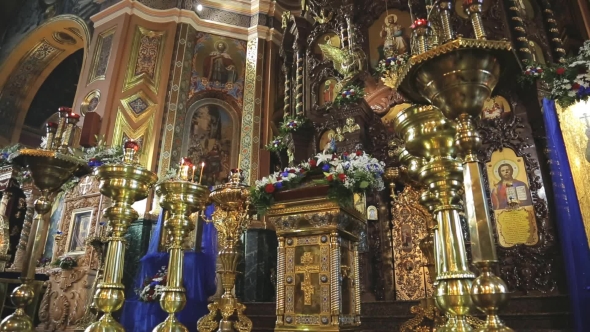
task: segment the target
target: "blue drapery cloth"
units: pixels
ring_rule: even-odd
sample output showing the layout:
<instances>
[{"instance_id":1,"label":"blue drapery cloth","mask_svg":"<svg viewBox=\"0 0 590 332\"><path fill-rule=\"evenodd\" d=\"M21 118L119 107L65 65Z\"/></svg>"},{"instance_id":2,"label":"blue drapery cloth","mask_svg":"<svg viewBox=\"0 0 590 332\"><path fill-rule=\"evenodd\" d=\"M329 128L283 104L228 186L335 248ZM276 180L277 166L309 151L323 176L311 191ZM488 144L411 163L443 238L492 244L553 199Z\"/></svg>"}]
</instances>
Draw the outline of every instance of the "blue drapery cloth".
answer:
<instances>
[{"instance_id":1,"label":"blue drapery cloth","mask_svg":"<svg viewBox=\"0 0 590 332\"><path fill-rule=\"evenodd\" d=\"M566 271L569 293L574 319L574 325L577 332L590 331L590 316L587 312L590 308L590 251L576 192L562 135L559 124L554 102L545 98L543 102L545 124L546 128L553 187L555 199L557 223Z\"/></svg>"},{"instance_id":2,"label":"blue drapery cloth","mask_svg":"<svg viewBox=\"0 0 590 332\"><path fill-rule=\"evenodd\" d=\"M202 252L185 251L183 280L186 291L187 302L185 308L176 317L192 332L196 332L196 324L199 318L208 313L207 306L207 298L215 293L216 288L215 281L215 268L217 252L217 240L216 231L212 223L207 223L203 226L202 247ZM155 326L165 320L168 314L162 310L159 302L141 302L135 293L132 297L125 301L120 321L127 331L134 332L151 332ZM147 253L140 261L140 268L134 285L135 289L140 289L145 278L151 278L163 267L168 267L169 253L158 251L160 236L163 230L164 216L164 211L162 210L151 238ZM213 204L205 210L205 215L209 219L214 209Z\"/></svg>"}]
</instances>

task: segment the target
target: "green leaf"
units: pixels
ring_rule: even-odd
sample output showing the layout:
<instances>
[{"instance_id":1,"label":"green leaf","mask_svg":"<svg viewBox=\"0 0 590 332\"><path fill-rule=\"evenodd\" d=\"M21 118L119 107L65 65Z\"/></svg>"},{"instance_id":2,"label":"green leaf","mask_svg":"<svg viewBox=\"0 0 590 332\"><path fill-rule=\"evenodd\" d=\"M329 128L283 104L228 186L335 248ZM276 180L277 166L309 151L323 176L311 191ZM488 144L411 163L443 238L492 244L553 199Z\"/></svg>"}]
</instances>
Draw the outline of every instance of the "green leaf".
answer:
<instances>
[{"instance_id":1,"label":"green leaf","mask_svg":"<svg viewBox=\"0 0 590 332\"><path fill-rule=\"evenodd\" d=\"M369 182L365 181L362 181L359 185L359 186L361 189L365 189L369 186Z\"/></svg>"}]
</instances>

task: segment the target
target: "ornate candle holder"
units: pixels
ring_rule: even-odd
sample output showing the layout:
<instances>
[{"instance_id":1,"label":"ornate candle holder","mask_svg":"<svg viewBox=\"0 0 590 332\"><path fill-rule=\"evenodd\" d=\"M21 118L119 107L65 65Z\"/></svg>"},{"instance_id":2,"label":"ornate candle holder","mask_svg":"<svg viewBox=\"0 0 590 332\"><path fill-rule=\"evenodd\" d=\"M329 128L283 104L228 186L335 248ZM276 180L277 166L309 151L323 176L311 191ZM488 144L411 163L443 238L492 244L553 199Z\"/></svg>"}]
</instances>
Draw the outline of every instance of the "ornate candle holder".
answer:
<instances>
[{"instance_id":1,"label":"ornate candle holder","mask_svg":"<svg viewBox=\"0 0 590 332\"><path fill-rule=\"evenodd\" d=\"M456 316L456 319L448 321L441 331L472 331L466 320L466 316L472 304L469 292L474 275L468 268L467 259L459 214L461 208L458 204L460 197L458 193L462 187L462 164L453 157L457 151L454 143L455 127L453 122L446 119L439 110L431 106L412 106L399 113L394 121L394 129L404 136L406 149L410 154L423 158L427 161L420 170L420 179L428 188L436 200L434 204L434 212L438 226L438 232L435 232L436 282L434 297L439 308L445 313Z\"/></svg>"},{"instance_id":2,"label":"ornate candle holder","mask_svg":"<svg viewBox=\"0 0 590 332\"><path fill-rule=\"evenodd\" d=\"M234 331L247 332L252 330L252 321L243 314L246 307L236 299L232 293L237 273L237 267L240 257L237 247L240 237L244 231L250 218L249 212L250 198L249 187L241 183L242 179L241 169L232 169L228 183L213 190L210 195L210 199L216 204L216 209L212 216L212 220L218 232L218 240L222 248L217 258L221 263L222 267L220 271L224 292L220 300L216 301L208 306L210 313L199 320L197 326L199 332L211 332L219 327L219 331ZM234 322L229 320L236 311L238 319ZM216 321L218 310L222 317L220 321Z\"/></svg>"},{"instance_id":3,"label":"ornate candle holder","mask_svg":"<svg viewBox=\"0 0 590 332\"><path fill-rule=\"evenodd\" d=\"M53 193L57 192L64 183L73 176L82 176L90 171L85 161L74 156L56 151L51 144L43 149L22 149L10 156L12 163L25 167L29 170L34 184L40 191L42 195L34 202L36 215L33 222L35 228L31 234L32 243L27 249L23 260L27 263L23 267L20 278L23 283L12 292L11 298L16 310L13 314L5 318L0 324L0 331L34 331L33 321L25 312L25 308L34 299L34 292L31 284L34 280L37 262L42 254L48 233L48 223L42 217L51 210L52 202L49 198ZM48 135L47 140L53 138L57 128L52 124L48 124L47 129Z\"/></svg>"},{"instance_id":4,"label":"ornate candle holder","mask_svg":"<svg viewBox=\"0 0 590 332\"><path fill-rule=\"evenodd\" d=\"M135 158L136 153L139 149L139 145L133 141L128 141L124 144L125 154L123 162L118 164L105 164L95 169L94 175L100 182L99 187L102 194L112 199L114 205L104 210L104 216L109 219L109 224L112 230L112 234L108 241L108 247L106 256L104 276L94 296L95 303L99 310L104 313L98 321L86 328L85 332L124 331L123 327L112 317L112 312L119 310L123 305L125 297L124 286L121 282L124 264L125 241L124 236L131 223L138 218L138 213L130 206L135 202L146 198L151 187L157 180L156 174L144 168L136 163Z\"/></svg>"},{"instance_id":5,"label":"ornate candle holder","mask_svg":"<svg viewBox=\"0 0 590 332\"><path fill-rule=\"evenodd\" d=\"M167 284L164 288L160 301L162 309L169 314L165 321L156 326L153 331L173 331L178 332L189 330L177 320L175 314L183 309L186 303L185 289L183 285L183 274L184 260L183 243L186 236L197 226L192 224L189 218L192 213L204 208L209 196L209 189L205 186L194 183L189 180L188 173L182 171L193 166L189 164L180 166L178 178L164 181L156 185L155 189L158 196L161 207L170 211L170 217L165 221L164 226L170 239L169 250L170 254ZM187 158L186 163L190 163Z\"/></svg>"},{"instance_id":6,"label":"ornate candle holder","mask_svg":"<svg viewBox=\"0 0 590 332\"><path fill-rule=\"evenodd\" d=\"M483 175L477 156L477 151L482 143L473 120L480 115L485 101L489 98L500 78L501 69L518 68L517 58L509 41L497 41L487 40L481 19L483 0L464 0L464 9L470 18L477 39L451 38L438 38L448 42L432 48L427 47L410 58L399 79L398 88L416 103L430 103L440 109L447 118L457 121L456 146L461 151L463 159L464 204L470 231L473 262L484 272L474 283L473 295L474 301L489 316L489 324L481 330L494 331L505 328L495 313L508 299L507 288L504 282L490 271L497 262L497 258L489 211L482 179ZM434 12L433 19L439 19L444 13L439 10ZM450 36L454 33L447 29Z\"/></svg>"}]
</instances>

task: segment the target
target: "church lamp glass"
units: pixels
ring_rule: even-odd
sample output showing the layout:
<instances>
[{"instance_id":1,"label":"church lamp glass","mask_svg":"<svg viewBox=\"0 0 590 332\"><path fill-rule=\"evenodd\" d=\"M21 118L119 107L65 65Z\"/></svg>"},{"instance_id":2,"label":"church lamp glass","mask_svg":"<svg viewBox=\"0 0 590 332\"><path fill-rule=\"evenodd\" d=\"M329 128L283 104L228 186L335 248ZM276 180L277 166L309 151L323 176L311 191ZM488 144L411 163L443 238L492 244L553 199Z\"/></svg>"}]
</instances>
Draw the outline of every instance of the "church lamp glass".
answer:
<instances>
[{"instance_id":1,"label":"church lamp glass","mask_svg":"<svg viewBox=\"0 0 590 332\"><path fill-rule=\"evenodd\" d=\"M434 235L433 241L436 272L435 292L434 297L438 306L443 312L455 315L456 319L449 320L441 330L446 331L472 331L466 320L466 316L470 311L472 304L470 290L474 274L469 270L463 235L459 217L461 206L457 204L460 200L459 193L462 187L462 164L453 157L457 151L454 142L455 130L455 123L445 118L439 110L431 106L412 106L398 113L393 122L395 131L401 134L405 141L405 149L411 154L424 160L424 164L420 167L419 176L421 182L427 186L429 202L434 207L433 211L437 222L437 227L433 227Z\"/></svg>"},{"instance_id":2,"label":"church lamp glass","mask_svg":"<svg viewBox=\"0 0 590 332\"><path fill-rule=\"evenodd\" d=\"M219 300L209 304L209 314L199 319L197 326L198 332L211 332L219 327L219 331L234 331L247 332L252 330L252 321L242 313L247 308L236 299L232 292L238 272L237 267L240 257L237 245L251 218L250 213L250 188L242 183L243 179L242 170L238 169L231 169L228 183L217 187L212 191L209 197L215 204L216 208L210 220L218 231L218 240L222 249L218 255L218 260L222 263L220 272L224 293ZM215 321L219 310L221 317L221 321ZM236 313L237 319L234 323L230 319Z\"/></svg>"},{"instance_id":3,"label":"church lamp glass","mask_svg":"<svg viewBox=\"0 0 590 332\"><path fill-rule=\"evenodd\" d=\"M512 67L518 67L517 60L510 42L487 40L481 19L483 0L465 0L463 6L471 21L476 39L438 37L446 42L440 45L422 48L411 57L400 75L398 86L412 101L420 103L430 103L438 108L449 119L457 121L457 131L455 137L455 144L462 156L463 164L464 203L471 239L473 263L483 272L473 283L472 293L474 302L489 317L482 331L511 330L498 322L497 311L507 300L508 291L506 284L499 278L492 275L491 268L498 262L487 200L484 188L482 172L477 155L481 140L473 120L481 114L485 102L491 95L493 90L500 79L501 70L508 70ZM428 18L440 23L441 11L434 9ZM446 31L447 37L455 34L451 31Z\"/></svg>"},{"instance_id":4,"label":"church lamp glass","mask_svg":"<svg viewBox=\"0 0 590 332\"><path fill-rule=\"evenodd\" d=\"M168 278L167 283L163 290L160 302L162 309L170 314L165 321L156 326L154 331L187 331L189 330L176 319L175 314L183 309L186 303L186 292L183 286L183 274L184 260L183 243L187 235L195 226L189 219L190 215L200 209L203 210L209 195L209 190L206 186L197 184L189 180L189 170L194 168L188 159L184 158L177 177L172 179L166 180L156 185L155 190L158 196L161 207L171 212L170 217L165 221L164 226L168 234L170 241L168 248L170 253Z\"/></svg>"},{"instance_id":5,"label":"church lamp glass","mask_svg":"<svg viewBox=\"0 0 590 332\"><path fill-rule=\"evenodd\" d=\"M109 225L112 230L112 235L108 241L103 280L98 286L94 298L96 306L103 314L99 320L86 328L85 332L106 331L124 331L123 327L113 318L112 313L122 307L125 297L125 288L122 282L124 264L125 242L124 236L131 223L138 218L138 213L132 208L132 204L147 197L150 189L157 180L157 175L136 163L136 154L139 149L139 145L135 141L129 140L124 144L124 158L121 163L111 164L105 164L96 168L93 174L98 180L101 194L112 199L114 205L104 210L104 215L108 220Z\"/></svg>"},{"instance_id":6,"label":"church lamp glass","mask_svg":"<svg viewBox=\"0 0 590 332\"><path fill-rule=\"evenodd\" d=\"M88 173L89 169L85 161L72 155L66 150L62 152L57 149L61 146L54 138L61 135L57 124L49 122L47 126L46 147L35 149L24 148L14 153L8 158L15 164L27 168L31 175L34 185L40 190L41 194L34 204L36 215L33 222L35 226L30 238L34 239L27 248L24 259L26 263L21 273L22 284L13 291L11 298L16 310L13 314L5 318L0 324L0 331L34 331L33 320L25 312L25 308L30 304L34 297L34 290L32 284L34 280L37 262L42 254L49 230L49 223L42 217L51 210L52 202L49 197L59 190L64 183L74 176L82 176ZM69 121L66 128L65 124L60 130L71 130L76 121ZM68 117L73 116L69 113Z\"/></svg>"}]
</instances>

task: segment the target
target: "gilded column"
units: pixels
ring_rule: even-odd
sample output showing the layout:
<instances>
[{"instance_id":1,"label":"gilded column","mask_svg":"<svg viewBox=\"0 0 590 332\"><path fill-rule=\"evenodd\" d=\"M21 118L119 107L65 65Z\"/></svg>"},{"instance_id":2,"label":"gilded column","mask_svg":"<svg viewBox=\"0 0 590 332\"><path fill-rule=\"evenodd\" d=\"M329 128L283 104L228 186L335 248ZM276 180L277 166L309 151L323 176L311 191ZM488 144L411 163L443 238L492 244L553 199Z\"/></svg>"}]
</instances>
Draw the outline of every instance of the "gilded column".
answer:
<instances>
[{"instance_id":1,"label":"gilded column","mask_svg":"<svg viewBox=\"0 0 590 332\"><path fill-rule=\"evenodd\" d=\"M276 312L277 318L276 325L284 325L285 303L285 291L284 287L285 269L285 259L286 255L285 248L285 236L278 236L277 261L277 283L276 290L277 288L276 303Z\"/></svg>"},{"instance_id":2,"label":"gilded column","mask_svg":"<svg viewBox=\"0 0 590 332\"><path fill-rule=\"evenodd\" d=\"M20 238L15 255L14 261L9 271L21 271L22 267L25 262L23 261L26 250L28 245L28 241L31 236L31 231L33 223L34 212L34 201L38 198L40 193L38 191L31 183L23 190L26 196L26 211Z\"/></svg>"},{"instance_id":3,"label":"gilded column","mask_svg":"<svg viewBox=\"0 0 590 332\"><path fill-rule=\"evenodd\" d=\"M243 112L240 139L239 167L243 170L244 182L252 186L259 177L259 155L262 143L260 139L261 129L262 92L263 82L263 58L265 41L259 38L258 34L250 35L247 45L244 98Z\"/></svg>"},{"instance_id":4,"label":"gilded column","mask_svg":"<svg viewBox=\"0 0 590 332\"><path fill-rule=\"evenodd\" d=\"M296 71L295 102L295 115L301 116L304 112L304 80L305 64L304 66L305 58L305 54L304 50L300 45L296 45Z\"/></svg>"},{"instance_id":5,"label":"gilded column","mask_svg":"<svg viewBox=\"0 0 590 332\"><path fill-rule=\"evenodd\" d=\"M566 53L563 47L562 41L560 37L560 32L552 10L551 5L549 0L541 0L540 4L542 11L543 18L545 25L546 31L552 47L552 53L554 58L554 62L562 62L564 57L565 57Z\"/></svg>"},{"instance_id":6,"label":"gilded column","mask_svg":"<svg viewBox=\"0 0 590 332\"><path fill-rule=\"evenodd\" d=\"M532 60L532 54L530 49L528 43L525 27L523 20L520 16L520 12L519 7L517 0L505 0L505 4L508 9L509 24L512 31L514 45L516 47L518 56L521 61L526 64L530 63Z\"/></svg>"}]
</instances>

